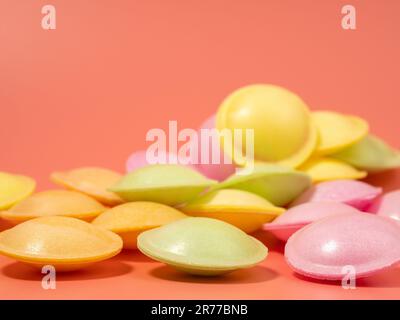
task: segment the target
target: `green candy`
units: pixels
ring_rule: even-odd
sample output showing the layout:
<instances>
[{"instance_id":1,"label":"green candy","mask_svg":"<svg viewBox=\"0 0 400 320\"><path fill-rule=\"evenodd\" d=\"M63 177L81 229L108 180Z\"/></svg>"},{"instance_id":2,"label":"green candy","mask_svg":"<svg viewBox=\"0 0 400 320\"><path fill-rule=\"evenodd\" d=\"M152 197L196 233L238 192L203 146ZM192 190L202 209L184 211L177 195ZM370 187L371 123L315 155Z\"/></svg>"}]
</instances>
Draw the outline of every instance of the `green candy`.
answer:
<instances>
[{"instance_id":1,"label":"green candy","mask_svg":"<svg viewBox=\"0 0 400 320\"><path fill-rule=\"evenodd\" d=\"M357 168L373 173L400 167L400 152L392 148L382 140L372 135L368 135L359 142L332 156L337 159L341 160L350 164Z\"/></svg>"},{"instance_id":2,"label":"green candy","mask_svg":"<svg viewBox=\"0 0 400 320\"><path fill-rule=\"evenodd\" d=\"M216 181L208 179L196 171L187 167L178 165L169 165L151 165L140 168L128 174L112 187L109 190L117 194L126 201L151 201L173 206L184 203L192 199L209 187L217 183Z\"/></svg>"}]
</instances>

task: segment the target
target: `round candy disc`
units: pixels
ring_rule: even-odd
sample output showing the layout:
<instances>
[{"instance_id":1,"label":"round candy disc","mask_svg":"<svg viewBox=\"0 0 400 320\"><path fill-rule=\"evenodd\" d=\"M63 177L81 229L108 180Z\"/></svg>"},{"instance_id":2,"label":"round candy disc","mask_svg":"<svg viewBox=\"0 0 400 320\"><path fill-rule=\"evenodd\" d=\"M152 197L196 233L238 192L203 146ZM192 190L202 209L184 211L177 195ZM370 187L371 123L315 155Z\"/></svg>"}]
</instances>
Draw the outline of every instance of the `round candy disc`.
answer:
<instances>
[{"instance_id":1,"label":"round candy disc","mask_svg":"<svg viewBox=\"0 0 400 320\"><path fill-rule=\"evenodd\" d=\"M286 242L290 236L298 230L311 223L331 215L350 213L356 213L361 212L356 209L348 205L337 202L309 202L291 208L279 216L272 222L264 225L263 229L271 232L279 239Z\"/></svg>"},{"instance_id":2,"label":"round candy disc","mask_svg":"<svg viewBox=\"0 0 400 320\"><path fill-rule=\"evenodd\" d=\"M255 194L240 190L226 189L210 192L193 200L183 207L182 211L192 216L206 217L218 219L229 223L248 233L255 231L260 228L263 224L272 220L285 210L282 208L276 207L265 199Z\"/></svg>"},{"instance_id":3,"label":"round candy disc","mask_svg":"<svg viewBox=\"0 0 400 320\"><path fill-rule=\"evenodd\" d=\"M122 241L119 236L107 230L94 226L91 224L78 219L58 216L59 217L43 217L30 220L22 223L12 228L0 233L0 253L22 262L38 267L46 265L51 265L55 267L57 271L67 271L74 270L85 267L89 264L109 258L119 253L122 248Z\"/></svg>"},{"instance_id":4,"label":"round candy disc","mask_svg":"<svg viewBox=\"0 0 400 320\"><path fill-rule=\"evenodd\" d=\"M336 158L352 165L357 168L371 172L377 172L400 167L400 151L393 149L382 140L372 135L367 135L364 139L353 145L331 156Z\"/></svg>"},{"instance_id":5,"label":"round candy disc","mask_svg":"<svg viewBox=\"0 0 400 320\"><path fill-rule=\"evenodd\" d=\"M217 126L218 130L228 129L234 137L234 129L254 129L254 156L256 160L296 167L302 164L311 154L316 146L317 138L316 129L312 121L308 107L301 98L292 92L281 87L272 85L261 84L243 87L235 91L224 100L217 113ZM242 149L237 150L244 155L246 147L245 132L243 132ZM225 145L222 139L224 149L231 157L230 146ZM232 159L237 162L236 156Z\"/></svg>"},{"instance_id":6,"label":"round candy disc","mask_svg":"<svg viewBox=\"0 0 400 320\"><path fill-rule=\"evenodd\" d=\"M186 166L174 165L150 165L131 172L121 179L117 184L109 189L116 193L122 198L127 201L148 201L161 203L169 205L176 205L184 203L192 199L207 188L216 183L216 181L208 179L198 172Z\"/></svg>"},{"instance_id":7,"label":"round candy disc","mask_svg":"<svg viewBox=\"0 0 400 320\"><path fill-rule=\"evenodd\" d=\"M375 213L379 215L384 216L391 218L400 223L400 190L394 190L396 191L389 192L383 195L376 200L374 202L368 210L370 212Z\"/></svg>"},{"instance_id":8,"label":"round candy disc","mask_svg":"<svg viewBox=\"0 0 400 320\"><path fill-rule=\"evenodd\" d=\"M291 205L292 206L298 205L307 202L323 202L330 201L344 203L354 207L362 211L368 208L376 197L382 192L381 188L374 187L364 182L353 180L336 180L334 181L329 181L318 183L307 190L294 201Z\"/></svg>"},{"instance_id":9,"label":"round candy disc","mask_svg":"<svg viewBox=\"0 0 400 320\"><path fill-rule=\"evenodd\" d=\"M319 135L319 144L318 142L316 153L320 155L327 155L335 153L359 141L367 135L369 128L368 123L359 117L344 115L338 113L327 111L317 111L312 113L313 119L318 129Z\"/></svg>"},{"instance_id":10,"label":"round candy disc","mask_svg":"<svg viewBox=\"0 0 400 320\"><path fill-rule=\"evenodd\" d=\"M33 194L6 211L1 212L1 217L15 224L31 219L44 216L67 216L86 220L90 221L106 209L106 208L94 199L84 194L78 192L62 190L50 190Z\"/></svg>"},{"instance_id":11,"label":"round candy disc","mask_svg":"<svg viewBox=\"0 0 400 320\"><path fill-rule=\"evenodd\" d=\"M103 204L113 206L122 203L122 199L115 194L107 190L110 187L120 180L123 176L118 173L108 169L93 167L86 167L63 172L55 172L51 174L51 180L58 185L77 191L84 193L96 199Z\"/></svg>"},{"instance_id":12,"label":"round candy disc","mask_svg":"<svg viewBox=\"0 0 400 320\"><path fill-rule=\"evenodd\" d=\"M288 241L285 248L285 257L288 263L296 272L309 277L328 280L342 280L352 269L356 278L366 277L394 266L400 262L400 226L385 218L375 215L354 213L336 215L328 217L308 225L291 236Z\"/></svg>"},{"instance_id":13,"label":"round candy disc","mask_svg":"<svg viewBox=\"0 0 400 320\"><path fill-rule=\"evenodd\" d=\"M138 234L145 230L151 229L180 219L188 217L181 212L171 207L161 204L150 202L143 202L139 201L137 202L126 203L107 210L94 219L92 223L97 226L104 228L118 234L123 240L125 249L137 249L137 238Z\"/></svg>"},{"instance_id":14,"label":"round candy disc","mask_svg":"<svg viewBox=\"0 0 400 320\"><path fill-rule=\"evenodd\" d=\"M300 167L299 170L305 172L312 178L313 182L317 182L333 180L346 179L362 179L367 176L367 172L358 170L346 163L339 160L328 158L314 158L309 160Z\"/></svg>"},{"instance_id":15,"label":"round candy disc","mask_svg":"<svg viewBox=\"0 0 400 320\"><path fill-rule=\"evenodd\" d=\"M36 184L34 180L28 177L24 176L11 174L3 172L0 172L0 210L5 210L27 197L34 191Z\"/></svg>"},{"instance_id":16,"label":"round candy disc","mask_svg":"<svg viewBox=\"0 0 400 320\"><path fill-rule=\"evenodd\" d=\"M196 217L183 219L171 223L164 226L141 233L138 238L138 248L146 255L154 259L165 263L183 271L194 274L203 275L216 275L232 271L238 269L251 267L262 261L266 258L268 251L266 247L259 241L233 226L220 220Z\"/></svg>"}]
</instances>

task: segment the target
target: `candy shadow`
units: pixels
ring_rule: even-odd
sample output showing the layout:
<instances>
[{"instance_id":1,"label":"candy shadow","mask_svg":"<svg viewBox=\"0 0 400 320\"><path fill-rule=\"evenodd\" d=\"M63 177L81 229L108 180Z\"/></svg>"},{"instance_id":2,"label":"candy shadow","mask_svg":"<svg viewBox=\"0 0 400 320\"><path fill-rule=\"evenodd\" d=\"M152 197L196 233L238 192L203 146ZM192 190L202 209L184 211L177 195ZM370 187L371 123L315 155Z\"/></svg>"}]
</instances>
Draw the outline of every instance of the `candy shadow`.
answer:
<instances>
[{"instance_id":1,"label":"candy shadow","mask_svg":"<svg viewBox=\"0 0 400 320\"><path fill-rule=\"evenodd\" d=\"M400 172L399 168L396 170L391 170L383 172L368 175L367 178L363 179L363 181L372 185L377 186L384 186L384 192L388 192L399 188Z\"/></svg>"},{"instance_id":2,"label":"candy shadow","mask_svg":"<svg viewBox=\"0 0 400 320\"><path fill-rule=\"evenodd\" d=\"M152 263L156 262L156 261L146 256L138 250L127 250L125 249L117 256L119 260L128 262L141 263Z\"/></svg>"},{"instance_id":3,"label":"candy shadow","mask_svg":"<svg viewBox=\"0 0 400 320\"><path fill-rule=\"evenodd\" d=\"M252 268L235 271L224 275L207 277L205 276L198 276L185 273L168 266L161 266L151 270L150 274L155 277L162 280L178 282L191 283L218 284L234 284L257 283L270 281L274 279L279 275L276 272L268 268L260 266L256 266Z\"/></svg>"},{"instance_id":4,"label":"candy shadow","mask_svg":"<svg viewBox=\"0 0 400 320\"><path fill-rule=\"evenodd\" d=\"M356 287L375 288L400 288L400 268L394 268L382 272L378 274L369 277L357 279L356 282ZM341 281L339 280L334 281L313 279L293 272L294 277L300 280L314 283L318 284L336 286L341 287Z\"/></svg>"},{"instance_id":5,"label":"candy shadow","mask_svg":"<svg viewBox=\"0 0 400 320\"><path fill-rule=\"evenodd\" d=\"M259 230L255 232L250 235L254 237L263 243L270 250L268 251L273 251L282 253L284 252L285 242L281 241L277 238L270 232L265 230Z\"/></svg>"},{"instance_id":6,"label":"candy shadow","mask_svg":"<svg viewBox=\"0 0 400 320\"><path fill-rule=\"evenodd\" d=\"M58 272L56 275L56 281L77 281L109 278L123 275L132 271L133 267L120 261L110 261L112 260L94 264L84 269L68 272ZM4 266L1 270L2 274L10 278L28 281L42 281L44 274L41 273L41 270L19 262L15 262Z\"/></svg>"}]
</instances>

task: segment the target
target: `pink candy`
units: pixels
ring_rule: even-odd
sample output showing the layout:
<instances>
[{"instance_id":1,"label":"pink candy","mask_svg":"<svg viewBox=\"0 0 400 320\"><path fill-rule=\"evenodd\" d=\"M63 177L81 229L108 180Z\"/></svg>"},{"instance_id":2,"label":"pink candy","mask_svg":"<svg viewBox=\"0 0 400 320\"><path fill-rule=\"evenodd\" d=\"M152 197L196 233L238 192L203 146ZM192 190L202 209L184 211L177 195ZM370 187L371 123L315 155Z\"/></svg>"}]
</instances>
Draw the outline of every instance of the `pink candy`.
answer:
<instances>
[{"instance_id":1,"label":"pink candy","mask_svg":"<svg viewBox=\"0 0 400 320\"><path fill-rule=\"evenodd\" d=\"M295 272L312 278L328 280L341 280L348 271L349 266L355 270L355 277L359 278L368 276L393 266L400 262L400 228L397 224L386 218L370 214L352 213L350 214L341 214L328 217L308 225L291 236L288 241L285 248L285 257L289 265Z\"/></svg>"},{"instance_id":2,"label":"pink candy","mask_svg":"<svg viewBox=\"0 0 400 320\"><path fill-rule=\"evenodd\" d=\"M290 205L293 206L308 202L324 202L328 201L345 203L360 210L366 210L377 196L382 192L381 188L374 187L364 182L353 180L337 180L333 181L329 181L320 183L312 187L306 191Z\"/></svg>"},{"instance_id":3,"label":"pink candy","mask_svg":"<svg viewBox=\"0 0 400 320\"><path fill-rule=\"evenodd\" d=\"M385 194L376 200L370 207L369 211L378 215L385 216L395 220L400 224L400 190L396 190Z\"/></svg>"},{"instance_id":4,"label":"pink candy","mask_svg":"<svg viewBox=\"0 0 400 320\"><path fill-rule=\"evenodd\" d=\"M279 216L272 222L264 225L263 229L271 232L279 239L286 242L290 236L298 230L311 223L329 216L337 214L352 213L359 213L360 211L348 205L337 202L309 202L291 208Z\"/></svg>"}]
</instances>

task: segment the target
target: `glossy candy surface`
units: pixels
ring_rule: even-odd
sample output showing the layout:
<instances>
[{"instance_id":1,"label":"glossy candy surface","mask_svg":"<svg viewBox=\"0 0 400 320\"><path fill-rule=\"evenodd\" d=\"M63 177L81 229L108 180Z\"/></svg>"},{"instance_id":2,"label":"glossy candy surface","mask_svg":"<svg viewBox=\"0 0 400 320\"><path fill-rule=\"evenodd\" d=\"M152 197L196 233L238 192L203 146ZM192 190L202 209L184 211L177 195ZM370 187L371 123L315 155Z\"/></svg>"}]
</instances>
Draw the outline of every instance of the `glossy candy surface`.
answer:
<instances>
[{"instance_id":1,"label":"glossy candy surface","mask_svg":"<svg viewBox=\"0 0 400 320\"><path fill-rule=\"evenodd\" d=\"M312 121L308 107L300 97L290 91L278 86L263 84L245 86L237 90L228 96L222 103L217 113L217 126L218 130L229 129L232 133L234 129L254 129L254 156L256 160L296 167L300 165L310 156L314 149L317 141L317 131ZM246 145L245 134L243 134L242 154ZM223 143L223 148L230 156L229 149ZM233 157L234 162L238 160Z\"/></svg>"},{"instance_id":2,"label":"glossy candy surface","mask_svg":"<svg viewBox=\"0 0 400 320\"><path fill-rule=\"evenodd\" d=\"M331 280L341 280L347 274L346 267L350 266L354 269L356 278L365 277L394 266L400 262L400 226L388 219L375 215L354 213L336 215L328 217L308 225L291 236L288 241L285 248L285 258L289 265L298 273L313 278Z\"/></svg>"},{"instance_id":3,"label":"glossy candy surface","mask_svg":"<svg viewBox=\"0 0 400 320\"><path fill-rule=\"evenodd\" d=\"M137 237L142 231L154 228L183 218L187 218L187 216L181 212L171 207L161 204L149 202L143 202L139 201L135 202L127 203L117 206L106 211L93 220L93 224L111 231L118 234L123 240L125 249L137 249Z\"/></svg>"},{"instance_id":4,"label":"glossy candy surface","mask_svg":"<svg viewBox=\"0 0 400 320\"><path fill-rule=\"evenodd\" d=\"M201 197L195 199L180 209L191 216L205 217L217 219L224 221L233 225L248 233L255 231L260 228L263 224L272 220L285 210L282 208L276 207L265 199L252 193L240 190L228 189L224 189L207 193Z\"/></svg>"},{"instance_id":5,"label":"glossy candy surface","mask_svg":"<svg viewBox=\"0 0 400 320\"><path fill-rule=\"evenodd\" d=\"M331 156L336 158L352 165L357 168L371 172L377 172L400 167L400 151L394 149L380 139L370 134L357 143Z\"/></svg>"},{"instance_id":6,"label":"glossy candy surface","mask_svg":"<svg viewBox=\"0 0 400 320\"><path fill-rule=\"evenodd\" d=\"M15 224L31 219L44 216L67 216L90 221L106 209L105 207L94 199L84 194L75 191L59 190L49 190L33 194L6 211L1 212L1 217Z\"/></svg>"},{"instance_id":7,"label":"glossy candy surface","mask_svg":"<svg viewBox=\"0 0 400 320\"><path fill-rule=\"evenodd\" d=\"M15 204L20 201L29 196L35 189L36 183L32 178L20 175L16 175L3 172L0 172L0 210L4 210L8 209Z\"/></svg>"},{"instance_id":8,"label":"glossy candy surface","mask_svg":"<svg viewBox=\"0 0 400 320\"><path fill-rule=\"evenodd\" d=\"M311 185L311 178L306 174L287 167L275 165L263 164L259 163L255 165L252 173L244 175L240 175L236 174L229 177L221 183L211 188L214 189L222 189L226 188L233 189L237 189L252 192L266 199L277 206L284 206L292 201Z\"/></svg>"},{"instance_id":9,"label":"glossy candy surface","mask_svg":"<svg viewBox=\"0 0 400 320\"><path fill-rule=\"evenodd\" d=\"M55 183L66 188L84 193L96 199L103 204L113 206L122 203L122 199L115 194L107 190L110 187L120 180L123 176L118 173L108 169L95 167L86 167L63 172L55 172L51 174L51 180Z\"/></svg>"},{"instance_id":10,"label":"glossy candy surface","mask_svg":"<svg viewBox=\"0 0 400 320\"><path fill-rule=\"evenodd\" d=\"M312 178L313 182L317 182L333 180L344 179L361 179L367 177L367 172L358 170L350 165L346 163L336 159L326 158L314 158L309 160L298 169L308 174Z\"/></svg>"},{"instance_id":11,"label":"glossy candy surface","mask_svg":"<svg viewBox=\"0 0 400 320\"><path fill-rule=\"evenodd\" d=\"M94 262L100 261L111 257L119 253L122 248L122 241L119 236L107 230L96 227L91 224L78 219L67 217L42 217L27 221L0 233L0 253L22 262L38 267L49 264L55 267L57 271L69 271L82 268Z\"/></svg>"},{"instance_id":12,"label":"glossy candy surface","mask_svg":"<svg viewBox=\"0 0 400 320\"><path fill-rule=\"evenodd\" d=\"M400 190L394 190L396 191L389 192L383 195L376 200L374 202L371 206L368 211L374 213L381 216L385 216L393 219L400 224Z\"/></svg>"},{"instance_id":13,"label":"glossy candy surface","mask_svg":"<svg viewBox=\"0 0 400 320\"><path fill-rule=\"evenodd\" d=\"M190 200L209 187L217 182L216 181L208 179L198 172L185 166L175 165L150 165L136 170L128 174L120 180L117 184L109 189L116 193L122 198L127 201L148 201L161 203L169 205L174 205L181 204Z\"/></svg>"},{"instance_id":14,"label":"glossy candy surface","mask_svg":"<svg viewBox=\"0 0 400 320\"><path fill-rule=\"evenodd\" d=\"M286 242L290 236L297 231L307 225L318 220L320 220L326 217L338 214L355 213L359 213L360 211L348 205L337 202L308 202L291 208L279 216L272 222L264 225L263 229L271 232L279 239Z\"/></svg>"},{"instance_id":15,"label":"glossy candy surface","mask_svg":"<svg viewBox=\"0 0 400 320\"><path fill-rule=\"evenodd\" d=\"M317 155L329 155L340 151L364 138L368 133L369 127L366 121L358 117L347 115L343 115L335 112L325 111L316 111L312 113L312 117L318 129L319 135L319 140L316 151Z\"/></svg>"},{"instance_id":16,"label":"glossy candy surface","mask_svg":"<svg viewBox=\"0 0 400 320\"><path fill-rule=\"evenodd\" d=\"M261 242L245 233L239 229L229 224L219 220L207 218L191 217L168 224L164 226L141 233L138 238L138 248L146 255L154 259L165 263L185 272L201 275L218 275L238 269L251 267L264 260L267 256L268 250Z\"/></svg>"},{"instance_id":17,"label":"glossy candy surface","mask_svg":"<svg viewBox=\"0 0 400 320\"><path fill-rule=\"evenodd\" d=\"M334 181L329 181L318 183L307 190L294 201L290 206L295 206L307 202L324 202L329 201L345 203L362 211L368 208L376 197L382 192L382 188L375 187L361 181L349 180L336 180Z\"/></svg>"}]
</instances>

